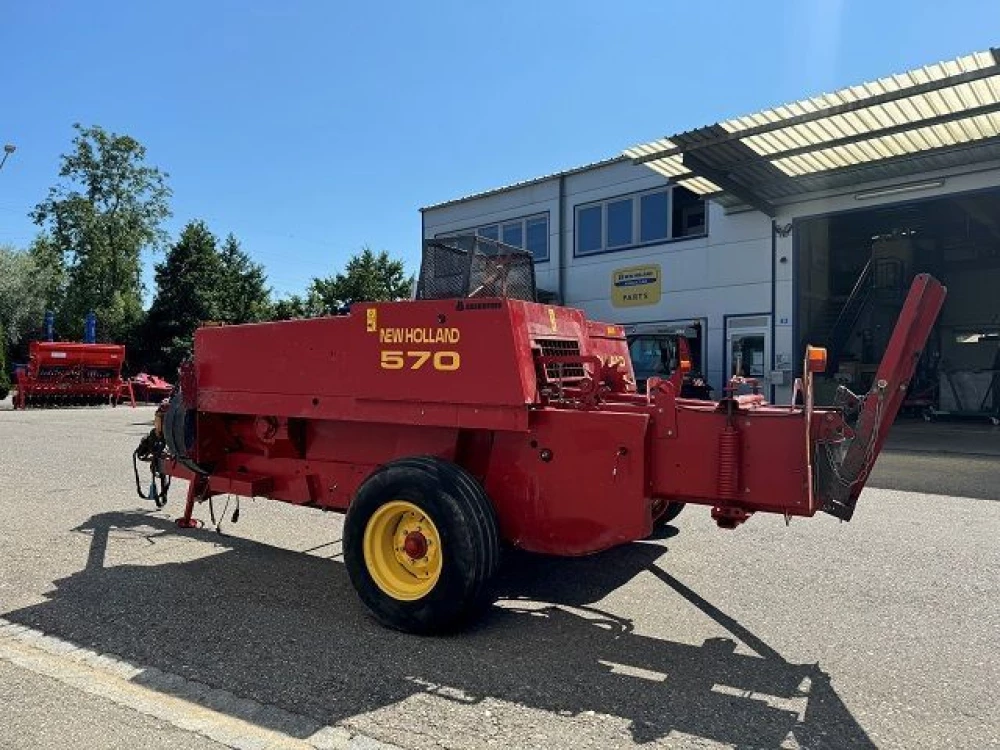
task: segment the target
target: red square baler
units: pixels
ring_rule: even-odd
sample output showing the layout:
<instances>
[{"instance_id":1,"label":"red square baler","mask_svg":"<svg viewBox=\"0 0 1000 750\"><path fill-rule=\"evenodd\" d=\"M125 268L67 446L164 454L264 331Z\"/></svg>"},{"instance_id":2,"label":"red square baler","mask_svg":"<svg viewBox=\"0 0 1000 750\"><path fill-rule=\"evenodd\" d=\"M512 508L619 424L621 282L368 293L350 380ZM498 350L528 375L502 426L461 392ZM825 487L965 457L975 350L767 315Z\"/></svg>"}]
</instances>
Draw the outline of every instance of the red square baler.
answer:
<instances>
[{"instance_id":1,"label":"red square baler","mask_svg":"<svg viewBox=\"0 0 1000 750\"><path fill-rule=\"evenodd\" d=\"M734 528L758 511L810 517L820 510L848 520L905 393L906 387L944 298L945 289L929 275L916 276L871 391L836 408L813 406L812 374L825 368L825 352L810 348L792 405L767 405L752 381L734 381L719 402L680 398L683 366L668 379L649 379L645 393L637 393L623 328L589 320L579 310L493 295L507 290L511 275L467 269L459 287L471 295L354 305L347 316L202 329L195 335L194 358L182 368L180 387L136 454L151 462L158 505L169 475L189 479L183 525L191 525L194 504L223 493L266 498L345 512L344 556L351 579L362 600L384 624L411 632L436 632L461 626L487 602L503 543L544 554L583 555L644 538L687 503L707 505L720 526Z\"/></svg>"}]
</instances>

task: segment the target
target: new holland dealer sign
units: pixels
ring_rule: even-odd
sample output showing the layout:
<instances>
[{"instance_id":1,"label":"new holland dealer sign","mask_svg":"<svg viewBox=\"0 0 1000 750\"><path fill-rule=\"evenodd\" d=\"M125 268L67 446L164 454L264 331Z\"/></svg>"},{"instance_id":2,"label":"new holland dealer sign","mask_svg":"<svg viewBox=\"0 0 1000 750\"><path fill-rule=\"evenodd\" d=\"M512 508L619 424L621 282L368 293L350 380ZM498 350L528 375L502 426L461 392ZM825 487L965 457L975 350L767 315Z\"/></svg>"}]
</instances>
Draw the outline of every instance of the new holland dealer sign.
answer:
<instances>
[{"instance_id":1,"label":"new holland dealer sign","mask_svg":"<svg viewBox=\"0 0 1000 750\"><path fill-rule=\"evenodd\" d=\"M616 269L612 274L612 293L611 297L613 306L620 307L640 306L657 304L661 297L661 275L660 266L654 264Z\"/></svg>"}]
</instances>

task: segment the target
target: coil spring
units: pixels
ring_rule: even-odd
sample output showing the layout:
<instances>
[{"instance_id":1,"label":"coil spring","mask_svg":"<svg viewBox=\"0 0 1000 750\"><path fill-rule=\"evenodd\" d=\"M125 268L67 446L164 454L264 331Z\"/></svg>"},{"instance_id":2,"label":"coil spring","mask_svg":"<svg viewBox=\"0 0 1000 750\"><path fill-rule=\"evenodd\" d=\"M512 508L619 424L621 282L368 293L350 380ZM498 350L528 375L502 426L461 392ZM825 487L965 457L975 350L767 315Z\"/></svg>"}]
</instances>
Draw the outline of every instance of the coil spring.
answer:
<instances>
[{"instance_id":1,"label":"coil spring","mask_svg":"<svg viewBox=\"0 0 1000 750\"><path fill-rule=\"evenodd\" d=\"M719 436L719 452L717 486L719 498L732 500L738 497L739 478L738 474L739 464L739 443L740 435L736 428L730 424L723 429Z\"/></svg>"}]
</instances>

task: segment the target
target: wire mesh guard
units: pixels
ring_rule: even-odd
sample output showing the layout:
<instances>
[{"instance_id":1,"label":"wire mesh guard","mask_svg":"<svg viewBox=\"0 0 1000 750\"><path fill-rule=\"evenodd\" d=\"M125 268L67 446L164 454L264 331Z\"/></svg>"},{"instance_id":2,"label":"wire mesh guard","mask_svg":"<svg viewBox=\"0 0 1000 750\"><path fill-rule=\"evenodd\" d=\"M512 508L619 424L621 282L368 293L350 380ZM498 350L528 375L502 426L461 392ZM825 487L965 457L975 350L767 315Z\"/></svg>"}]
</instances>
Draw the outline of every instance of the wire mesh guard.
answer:
<instances>
[{"instance_id":1,"label":"wire mesh guard","mask_svg":"<svg viewBox=\"0 0 1000 750\"><path fill-rule=\"evenodd\" d=\"M425 241L416 295L417 299L439 299L477 297L481 298L500 297L536 301L536 292L533 259L530 253L498 241L475 235L462 235Z\"/></svg>"}]
</instances>

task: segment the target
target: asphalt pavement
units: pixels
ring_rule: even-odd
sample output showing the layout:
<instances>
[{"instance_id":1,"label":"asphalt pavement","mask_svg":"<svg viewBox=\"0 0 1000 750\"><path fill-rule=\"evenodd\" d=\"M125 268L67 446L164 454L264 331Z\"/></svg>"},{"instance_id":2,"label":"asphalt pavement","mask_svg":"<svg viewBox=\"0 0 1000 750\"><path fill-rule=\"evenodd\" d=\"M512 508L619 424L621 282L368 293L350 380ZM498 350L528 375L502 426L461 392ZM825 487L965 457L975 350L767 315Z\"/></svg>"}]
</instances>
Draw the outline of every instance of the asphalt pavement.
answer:
<instances>
[{"instance_id":1,"label":"asphalt pavement","mask_svg":"<svg viewBox=\"0 0 1000 750\"><path fill-rule=\"evenodd\" d=\"M225 747L198 734L185 731L109 700L89 695L54 679L0 660L0 703L3 719L0 723L0 748L103 748L112 739L122 747L138 750L211 750Z\"/></svg>"},{"instance_id":2,"label":"asphalt pavement","mask_svg":"<svg viewBox=\"0 0 1000 750\"><path fill-rule=\"evenodd\" d=\"M445 638L415 638L384 630L366 614L351 590L340 556L340 516L266 501L243 502L239 523L225 522L222 530L176 531L183 489L179 484L164 513L136 498L129 456L137 440L150 427L151 408L0 411L0 705L0 747L272 747L277 746L456 748L782 747L786 748L915 747L987 747L1000 745L995 689L1000 682L1000 504L997 498L1000 432L983 431L984 450L970 455L904 445L882 456L853 521L756 517L734 532L716 530L705 508L688 507L658 538L576 561L509 554L500 582L502 600L469 632Z\"/></svg>"}]
</instances>

